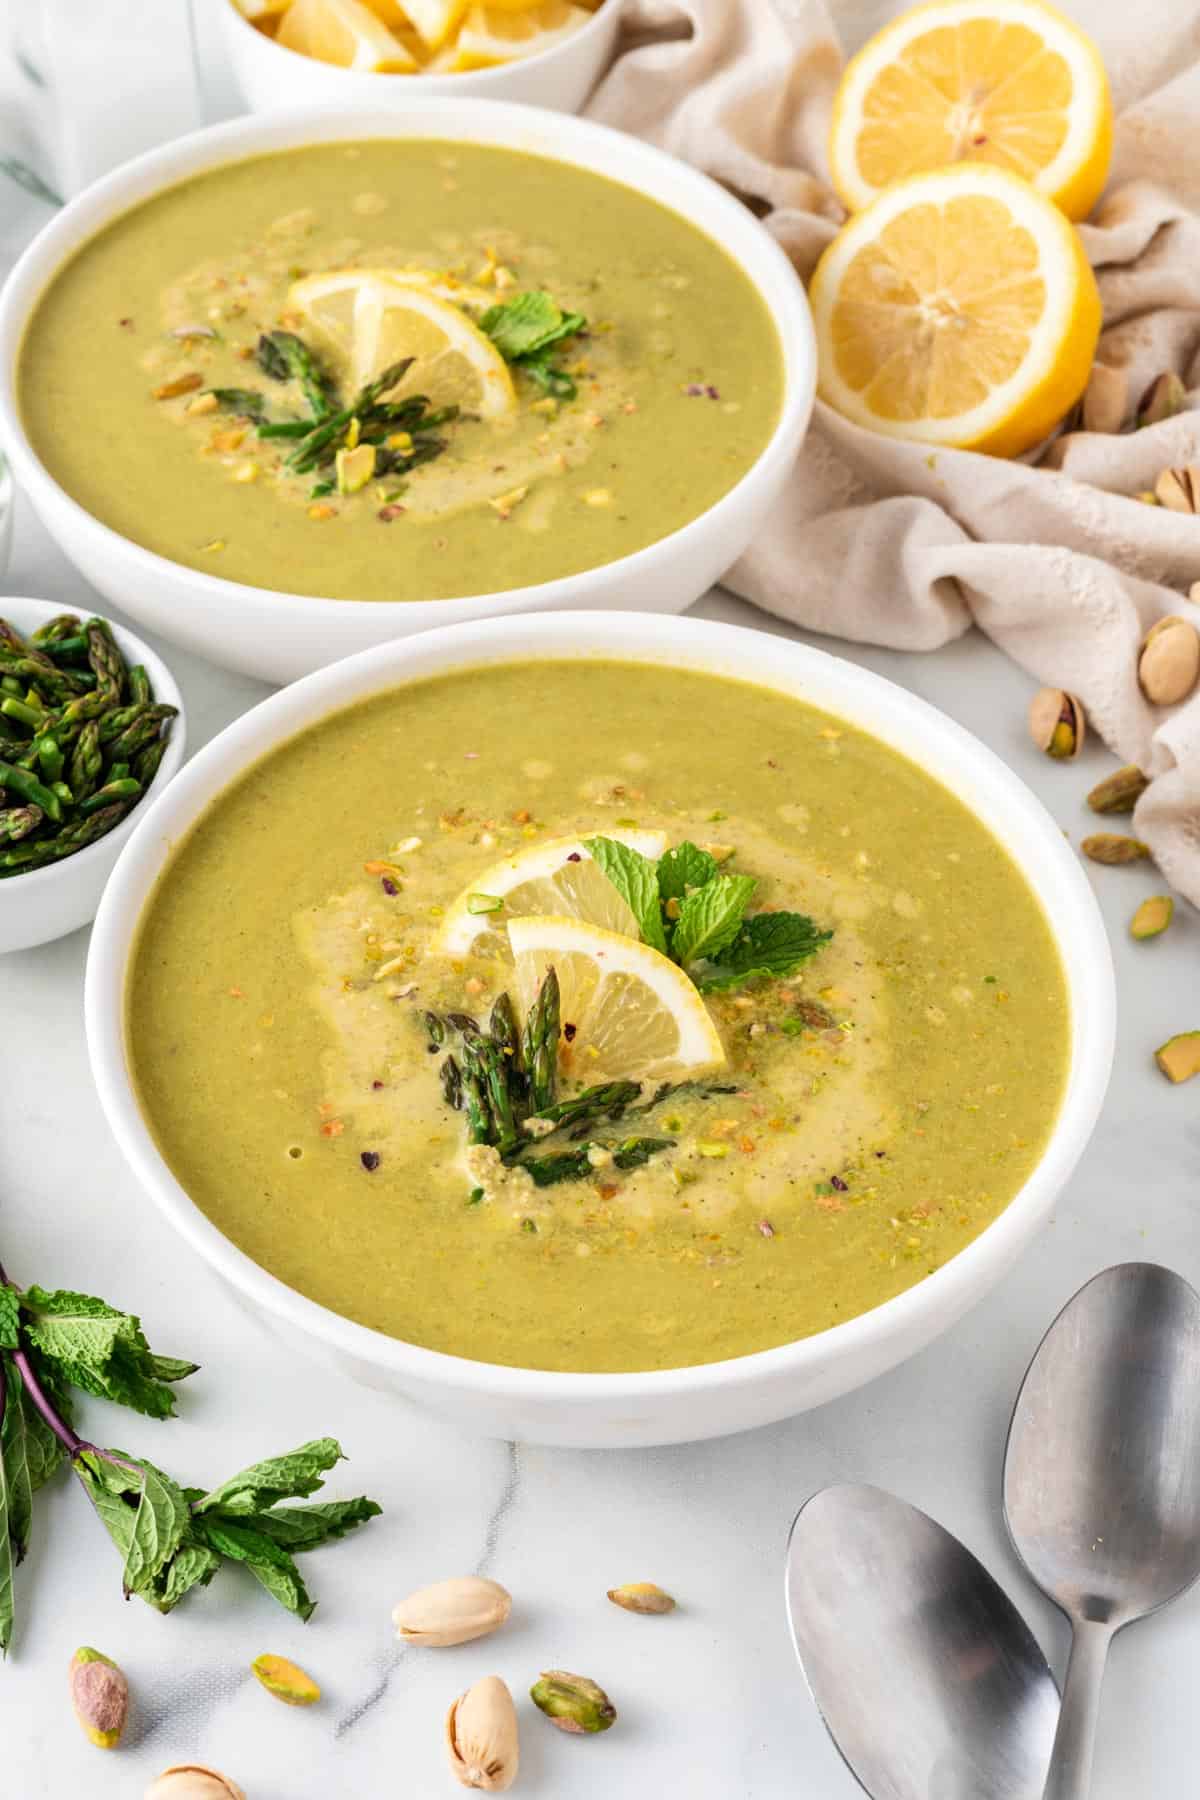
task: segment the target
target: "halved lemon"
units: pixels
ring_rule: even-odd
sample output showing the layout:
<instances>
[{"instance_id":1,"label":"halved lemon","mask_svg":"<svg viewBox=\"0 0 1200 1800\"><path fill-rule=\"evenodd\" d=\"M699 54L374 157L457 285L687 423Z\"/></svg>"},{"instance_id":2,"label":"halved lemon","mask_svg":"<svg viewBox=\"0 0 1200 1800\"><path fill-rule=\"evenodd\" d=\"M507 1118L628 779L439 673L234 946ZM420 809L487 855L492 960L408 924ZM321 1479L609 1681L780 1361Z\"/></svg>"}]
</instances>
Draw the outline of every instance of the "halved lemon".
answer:
<instances>
[{"instance_id":1,"label":"halved lemon","mask_svg":"<svg viewBox=\"0 0 1200 1800\"><path fill-rule=\"evenodd\" d=\"M619 1079L654 1081L681 1079L721 1066L726 1060L722 1043L698 990L677 965L641 941L573 918L533 915L509 921L508 933L514 960L515 989L522 1016L526 1014L551 966L559 979L563 1036L559 1061L563 1074L584 1084Z\"/></svg>"},{"instance_id":2,"label":"halved lemon","mask_svg":"<svg viewBox=\"0 0 1200 1800\"><path fill-rule=\"evenodd\" d=\"M390 272L351 269L312 275L295 282L289 290L289 304L306 315L349 388L359 388L391 364L407 356L416 359L405 378L388 395L394 400L416 392L426 395L434 408L456 403L464 411L495 420L516 410L515 389L507 366L491 342L447 295L455 291L454 284L429 272Z\"/></svg>"},{"instance_id":3,"label":"halved lemon","mask_svg":"<svg viewBox=\"0 0 1200 1800\"><path fill-rule=\"evenodd\" d=\"M405 46L361 0L292 0L276 35L276 41L294 51L342 67L364 72L409 73L419 66Z\"/></svg>"},{"instance_id":4,"label":"halved lemon","mask_svg":"<svg viewBox=\"0 0 1200 1800\"><path fill-rule=\"evenodd\" d=\"M507 958L511 955L506 929L508 921L524 915L550 913L575 919L638 939L640 929L630 908L578 839L561 837L528 846L482 870L470 889L460 894L448 910L433 946L434 953L455 957L470 955ZM668 845L665 832L622 829L604 833L652 860L660 858ZM499 900L503 904L491 911L481 910L489 902Z\"/></svg>"},{"instance_id":5,"label":"halved lemon","mask_svg":"<svg viewBox=\"0 0 1200 1800\"><path fill-rule=\"evenodd\" d=\"M1107 180L1112 148L1112 105L1107 76L1097 47L1071 20L1041 0L933 0L902 15L868 42L847 66L835 98L830 143L833 185L851 211L864 207L895 180L965 160L993 163L1026 178L1074 220L1089 214Z\"/></svg>"},{"instance_id":6,"label":"halved lemon","mask_svg":"<svg viewBox=\"0 0 1200 1800\"><path fill-rule=\"evenodd\" d=\"M1087 382L1102 322L1098 289L1077 234L1059 210L1021 179L995 166L965 163L897 183L847 224L821 257L809 288L819 348L819 387L822 398L849 419L887 435L1013 457L1039 442L1075 403Z\"/></svg>"},{"instance_id":7,"label":"halved lemon","mask_svg":"<svg viewBox=\"0 0 1200 1800\"><path fill-rule=\"evenodd\" d=\"M566 0L543 0L542 4L518 10L506 6L477 5L466 15L457 39L457 67L463 70L486 67L536 55L554 47L587 23L590 13Z\"/></svg>"}]
</instances>

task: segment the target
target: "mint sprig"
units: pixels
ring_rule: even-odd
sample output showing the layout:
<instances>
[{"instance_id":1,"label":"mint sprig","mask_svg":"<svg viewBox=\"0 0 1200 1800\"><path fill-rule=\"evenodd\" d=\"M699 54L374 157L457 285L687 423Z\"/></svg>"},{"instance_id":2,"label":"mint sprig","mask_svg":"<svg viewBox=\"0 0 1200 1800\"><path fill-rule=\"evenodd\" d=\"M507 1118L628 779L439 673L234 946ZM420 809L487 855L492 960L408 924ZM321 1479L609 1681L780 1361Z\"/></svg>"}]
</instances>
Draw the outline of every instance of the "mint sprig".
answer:
<instances>
[{"instance_id":1,"label":"mint sprig","mask_svg":"<svg viewBox=\"0 0 1200 1800\"><path fill-rule=\"evenodd\" d=\"M380 1512L378 1504L364 1497L292 1507L282 1503L311 1497L343 1454L335 1440L323 1437L286 1454L259 1461L212 1488L184 1487L150 1461L94 1443L77 1433L73 1421L76 1389L159 1419L175 1411L173 1385L196 1372L196 1364L152 1352L136 1316L73 1290L17 1289L0 1268L0 1652L9 1649L15 1621L14 1571L29 1547L36 1493L68 1461L122 1559L123 1589L167 1613L192 1589L207 1585L225 1562L239 1562L287 1609L307 1620L314 1607L293 1557L339 1538Z\"/></svg>"},{"instance_id":2,"label":"mint sprig","mask_svg":"<svg viewBox=\"0 0 1200 1800\"><path fill-rule=\"evenodd\" d=\"M758 884L752 876L722 871L713 855L688 840L667 850L657 863L613 839L595 837L585 840L585 848L634 913L642 940L683 967L701 991L724 989L763 979L788 977L832 939L832 931L822 929L807 915L783 911L747 913Z\"/></svg>"},{"instance_id":3,"label":"mint sprig","mask_svg":"<svg viewBox=\"0 0 1200 1800\"><path fill-rule=\"evenodd\" d=\"M487 310L480 320L480 327L505 360L521 368L549 393L560 399L572 399L576 391L575 383L560 365L554 352L559 345L585 328L587 321L580 313L564 313L550 295L540 289L521 293Z\"/></svg>"}]
</instances>

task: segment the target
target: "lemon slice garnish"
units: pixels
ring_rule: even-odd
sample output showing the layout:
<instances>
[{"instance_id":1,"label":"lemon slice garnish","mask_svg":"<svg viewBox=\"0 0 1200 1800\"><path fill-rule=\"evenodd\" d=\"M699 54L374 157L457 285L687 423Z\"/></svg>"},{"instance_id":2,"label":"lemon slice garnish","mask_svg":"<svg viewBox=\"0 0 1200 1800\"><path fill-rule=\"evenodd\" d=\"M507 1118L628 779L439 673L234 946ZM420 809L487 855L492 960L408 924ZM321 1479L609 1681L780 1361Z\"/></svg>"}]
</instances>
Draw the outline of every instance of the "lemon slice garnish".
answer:
<instances>
[{"instance_id":1,"label":"lemon slice garnish","mask_svg":"<svg viewBox=\"0 0 1200 1800\"><path fill-rule=\"evenodd\" d=\"M554 915L531 915L509 921L507 929L514 960L514 981L521 1017L526 1015L549 968L558 975L563 1040L559 1060L563 1075L584 1085L622 1079L654 1082L687 1078L721 1066L726 1061L722 1043L698 990L678 966L642 941L579 920Z\"/></svg>"},{"instance_id":2,"label":"lemon slice garnish","mask_svg":"<svg viewBox=\"0 0 1200 1800\"><path fill-rule=\"evenodd\" d=\"M543 0L542 4L517 10L504 6L477 5L466 15L457 39L457 67L462 70L486 67L539 54L555 46L588 22L590 14L567 0Z\"/></svg>"},{"instance_id":3,"label":"lemon slice garnish","mask_svg":"<svg viewBox=\"0 0 1200 1800\"><path fill-rule=\"evenodd\" d=\"M1028 449L1045 436L1077 400L1088 379L1102 319L1098 289L1077 234L1059 210L1020 178L989 165L964 163L897 183L850 222L822 255L809 289L818 340L821 397L851 420L887 435L1011 456Z\"/></svg>"},{"instance_id":4,"label":"lemon slice garnish","mask_svg":"<svg viewBox=\"0 0 1200 1800\"><path fill-rule=\"evenodd\" d=\"M404 356L415 358L407 376L389 393L389 399L401 400L408 393L424 393L436 409L450 404L492 420L515 411L516 395L508 368L497 350L460 307L456 285L431 273L344 270L306 276L289 288L288 305L305 315L348 389L357 389Z\"/></svg>"},{"instance_id":5,"label":"lemon slice garnish","mask_svg":"<svg viewBox=\"0 0 1200 1800\"><path fill-rule=\"evenodd\" d=\"M1106 73L1097 46L1064 15L1039 0L936 0L904 14L870 40L846 68L835 100L829 156L835 188L851 210L865 206L893 181L966 159L996 164L1027 179L1074 220L1087 216L1105 185L1112 151L1112 105Z\"/></svg>"},{"instance_id":6,"label":"lemon slice garnish","mask_svg":"<svg viewBox=\"0 0 1200 1800\"><path fill-rule=\"evenodd\" d=\"M345 68L363 72L410 73L419 66L406 47L361 0L292 0L280 23L276 41L294 51Z\"/></svg>"},{"instance_id":7,"label":"lemon slice garnish","mask_svg":"<svg viewBox=\"0 0 1200 1800\"><path fill-rule=\"evenodd\" d=\"M563 837L530 845L482 870L476 880L450 906L432 948L435 953L453 957L472 955L507 959L511 956L506 929L508 921L527 914L550 913L576 919L636 938L640 933L633 912L578 839ZM654 861L667 849L666 833L623 829L604 833ZM482 910L491 901L503 903L492 910Z\"/></svg>"}]
</instances>

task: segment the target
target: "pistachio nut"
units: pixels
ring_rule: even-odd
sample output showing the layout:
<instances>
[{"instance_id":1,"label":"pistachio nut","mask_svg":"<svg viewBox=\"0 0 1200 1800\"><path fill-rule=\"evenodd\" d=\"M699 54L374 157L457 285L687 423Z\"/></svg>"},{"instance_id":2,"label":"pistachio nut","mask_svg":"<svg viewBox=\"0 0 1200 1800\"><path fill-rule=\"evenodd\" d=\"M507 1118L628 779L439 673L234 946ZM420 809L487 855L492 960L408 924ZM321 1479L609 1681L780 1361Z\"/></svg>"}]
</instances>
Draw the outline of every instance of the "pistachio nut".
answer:
<instances>
[{"instance_id":1,"label":"pistachio nut","mask_svg":"<svg viewBox=\"0 0 1200 1800\"><path fill-rule=\"evenodd\" d=\"M92 1743L101 1749L113 1749L119 1744L127 1719L129 1696L128 1684L122 1671L112 1660L93 1648L85 1646L76 1650L69 1666L69 1687L76 1718Z\"/></svg>"},{"instance_id":2,"label":"pistachio nut","mask_svg":"<svg viewBox=\"0 0 1200 1800\"><path fill-rule=\"evenodd\" d=\"M529 1692L536 1706L561 1730L575 1734L595 1734L608 1730L616 1720L616 1711L603 1690L590 1679L565 1671L554 1670L544 1672Z\"/></svg>"},{"instance_id":3,"label":"pistachio nut","mask_svg":"<svg viewBox=\"0 0 1200 1800\"><path fill-rule=\"evenodd\" d=\"M480 1679L450 1706L444 1730L451 1769L462 1786L483 1791L507 1791L517 1776L519 1761L519 1737L517 1715L510 1691L501 1678L493 1676Z\"/></svg>"},{"instance_id":4,"label":"pistachio nut","mask_svg":"<svg viewBox=\"0 0 1200 1800\"><path fill-rule=\"evenodd\" d=\"M190 1762L171 1766L162 1772L145 1791L144 1800L247 1800L244 1791L236 1783L208 1766Z\"/></svg>"},{"instance_id":5,"label":"pistachio nut","mask_svg":"<svg viewBox=\"0 0 1200 1800\"><path fill-rule=\"evenodd\" d=\"M1032 737L1037 747L1050 757L1060 760L1072 759L1080 753L1086 733L1086 721L1082 706L1076 697L1063 690L1046 687L1038 691L1030 705L1029 724Z\"/></svg>"},{"instance_id":6,"label":"pistachio nut","mask_svg":"<svg viewBox=\"0 0 1200 1800\"><path fill-rule=\"evenodd\" d=\"M1152 490L1140 490L1132 497L1139 502L1151 506L1158 506L1159 502L1156 493Z\"/></svg>"},{"instance_id":7,"label":"pistachio nut","mask_svg":"<svg viewBox=\"0 0 1200 1800\"><path fill-rule=\"evenodd\" d=\"M1169 510L1187 514L1200 513L1200 465L1188 465L1181 467L1163 469L1155 482L1154 492L1160 504Z\"/></svg>"},{"instance_id":8,"label":"pistachio nut","mask_svg":"<svg viewBox=\"0 0 1200 1800\"><path fill-rule=\"evenodd\" d=\"M674 1598L654 1583L646 1582L625 1584L607 1591L607 1596L611 1602L631 1612L650 1615L662 1615L674 1611L676 1604Z\"/></svg>"},{"instance_id":9,"label":"pistachio nut","mask_svg":"<svg viewBox=\"0 0 1200 1800\"><path fill-rule=\"evenodd\" d=\"M1130 923L1130 934L1135 940L1142 941L1158 936L1167 930L1173 920L1174 902L1170 896L1157 895L1143 901L1136 911Z\"/></svg>"},{"instance_id":10,"label":"pistachio nut","mask_svg":"<svg viewBox=\"0 0 1200 1800\"><path fill-rule=\"evenodd\" d=\"M1136 416L1136 428L1141 428L1162 422L1182 410L1186 404L1187 392L1182 380L1173 370L1159 374L1149 385L1139 401Z\"/></svg>"},{"instance_id":11,"label":"pistachio nut","mask_svg":"<svg viewBox=\"0 0 1200 1800\"><path fill-rule=\"evenodd\" d=\"M1081 851L1091 860L1105 865L1116 866L1130 864L1151 857L1151 851L1146 844L1130 836L1102 833L1086 837L1081 844Z\"/></svg>"},{"instance_id":12,"label":"pistachio nut","mask_svg":"<svg viewBox=\"0 0 1200 1800\"><path fill-rule=\"evenodd\" d=\"M298 1665L278 1655L262 1654L251 1663L251 1670L261 1684L267 1691L286 1704L296 1706L310 1706L320 1699L321 1689Z\"/></svg>"},{"instance_id":13,"label":"pistachio nut","mask_svg":"<svg viewBox=\"0 0 1200 1800\"><path fill-rule=\"evenodd\" d=\"M392 1616L398 1638L402 1641L429 1647L454 1646L486 1636L504 1624L511 1611L512 1597L499 1582L477 1576L448 1579L417 1590L394 1608Z\"/></svg>"},{"instance_id":14,"label":"pistachio nut","mask_svg":"<svg viewBox=\"0 0 1200 1800\"><path fill-rule=\"evenodd\" d=\"M1116 814L1132 812L1138 800L1149 786L1149 779L1134 765L1125 765L1095 785L1086 798L1091 811L1101 814Z\"/></svg>"},{"instance_id":15,"label":"pistachio nut","mask_svg":"<svg viewBox=\"0 0 1200 1800\"><path fill-rule=\"evenodd\" d=\"M1200 1029L1174 1035L1155 1051L1155 1060L1160 1070L1172 1082L1178 1084L1200 1074Z\"/></svg>"},{"instance_id":16,"label":"pistachio nut","mask_svg":"<svg viewBox=\"0 0 1200 1800\"><path fill-rule=\"evenodd\" d=\"M1119 433L1124 422L1128 408L1128 380L1124 371L1097 362L1093 367L1081 404L1081 424L1085 431L1112 434Z\"/></svg>"},{"instance_id":17,"label":"pistachio nut","mask_svg":"<svg viewBox=\"0 0 1200 1800\"><path fill-rule=\"evenodd\" d=\"M1178 615L1169 615L1157 621L1144 640L1138 657L1138 678L1144 694L1153 704L1167 706L1177 704L1189 695L1200 677L1200 635L1190 621Z\"/></svg>"}]
</instances>

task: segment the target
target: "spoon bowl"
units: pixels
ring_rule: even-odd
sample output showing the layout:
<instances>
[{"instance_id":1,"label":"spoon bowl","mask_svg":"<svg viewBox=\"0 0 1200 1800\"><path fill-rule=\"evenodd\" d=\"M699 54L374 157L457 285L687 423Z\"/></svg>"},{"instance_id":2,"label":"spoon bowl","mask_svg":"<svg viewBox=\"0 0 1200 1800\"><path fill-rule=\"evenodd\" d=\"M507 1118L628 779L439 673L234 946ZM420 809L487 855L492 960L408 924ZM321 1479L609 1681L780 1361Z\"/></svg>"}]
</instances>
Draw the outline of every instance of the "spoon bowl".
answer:
<instances>
[{"instance_id":1,"label":"spoon bowl","mask_svg":"<svg viewBox=\"0 0 1200 1800\"><path fill-rule=\"evenodd\" d=\"M1004 1512L1014 1547L1035 1581L1072 1621L1074 1641L1047 1800L1082 1800L1088 1791L1099 1696L1109 1641L1116 1631L1175 1599L1200 1577L1200 1297L1182 1277L1151 1264L1125 1264L1099 1274L1077 1294L1050 1328L1030 1366L1013 1413L1004 1471Z\"/></svg>"},{"instance_id":2,"label":"spoon bowl","mask_svg":"<svg viewBox=\"0 0 1200 1800\"><path fill-rule=\"evenodd\" d=\"M786 1598L794 1645L813 1698L841 1755L871 1800L1039 1800L1048 1764L1059 1710L1057 1688L1037 1642L1001 1588L966 1548L925 1513L870 1485L839 1485L820 1491L803 1507L793 1524L787 1557Z\"/></svg>"}]
</instances>

